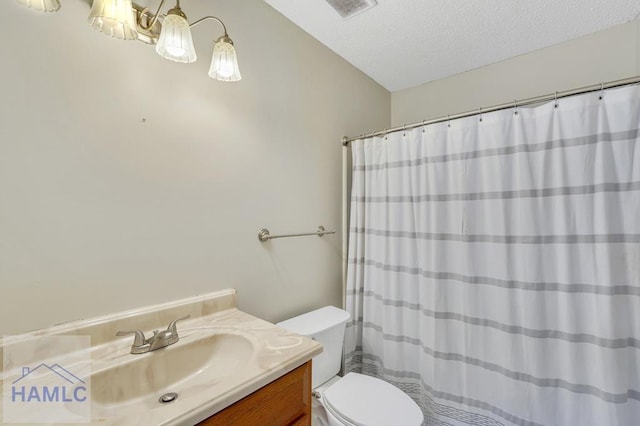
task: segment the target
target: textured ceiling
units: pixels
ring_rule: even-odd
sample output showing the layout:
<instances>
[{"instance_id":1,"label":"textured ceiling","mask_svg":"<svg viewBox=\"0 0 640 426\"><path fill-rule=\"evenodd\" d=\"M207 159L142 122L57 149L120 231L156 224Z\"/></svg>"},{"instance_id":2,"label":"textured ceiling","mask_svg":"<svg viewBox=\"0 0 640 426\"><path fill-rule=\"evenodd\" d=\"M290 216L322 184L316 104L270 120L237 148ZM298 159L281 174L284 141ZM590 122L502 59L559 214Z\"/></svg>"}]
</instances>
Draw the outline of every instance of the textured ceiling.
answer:
<instances>
[{"instance_id":1,"label":"textured ceiling","mask_svg":"<svg viewBox=\"0 0 640 426\"><path fill-rule=\"evenodd\" d=\"M396 91L483 66L597 31L638 18L640 14L640 0L377 0L378 5L364 12L345 20L324 0L264 0L300 27L389 90Z\"/></svg>"}]
</instances>

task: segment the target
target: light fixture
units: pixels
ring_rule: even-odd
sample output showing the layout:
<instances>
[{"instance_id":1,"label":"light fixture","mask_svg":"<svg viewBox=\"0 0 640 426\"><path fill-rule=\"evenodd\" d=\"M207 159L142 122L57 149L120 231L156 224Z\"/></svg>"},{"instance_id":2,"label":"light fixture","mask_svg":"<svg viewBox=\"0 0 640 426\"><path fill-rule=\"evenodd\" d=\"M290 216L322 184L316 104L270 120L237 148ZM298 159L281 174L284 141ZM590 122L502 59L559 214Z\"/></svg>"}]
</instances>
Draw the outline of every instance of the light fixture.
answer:
<instances>
[{"instance_id":1,"label":"light fixture","mask_svg":"<svg viewBox=\"0 0 640 426\"><path fill-rule=\"evenodd\" d=\"M207 16L189 24L185 15L180 8L180 0L177 0L176 6L168 11L162 23L162 27L156 49L157 53L166 59L174 61L188 63L196 61L197 56L194 48L190 29L207 20L214 20L222 26L224 34L215 41L213 55L209 71L209 76L214 79L226 82L234 82L242 79L237 61L237 55L232 40L228 35L226 27L222 20L213 16ZM142 24L139 18L138 26L146 30L156 22L161 8L165 0L162 0L158 11L152 18L146 17L147 24ZM146 9L141 15L145 15Z\"/></svg>"},{"instance_id":2,"label":"light fixture","mask_svg":"<svg viewBox=\"0 0 640 426\"><path fill-rule=\"evenodd\" d=\"M241 80L241 77L237 61L237 57L235 49L233 45L233 41L225 34L218 39L215 44L214 47L212 60L209 72L210 77L221 81L232 82Z\"/></svg>"},{"instance_id":3,"label":"light fixture","mask_svg":"<svg viewBox=\"0 0 640 426\"><path fill-rule=\"evenodd\" d=\"M168 11L162 23L162 28L159 39L156 46L156 52L162 57L176 62L191 63L196 61L197 55L193 43L190 27L186 15L180 10L179 1L176 6Z\"/></svg>"},{"instance_id":4,"label":"light fixture","mask_svg":"<svg viewBox=\"0 0 640 426\"><path fill-rule=\"evenodd\" d=\"M137 21L136 12L133 8L131 0L93 0L91 11L88 19L92 27L105 34L119 39L130 40L134 40L138 38L137 29Z\"/></svg>"},{"instance_id":5,"label":"light fixture","mask_svg":"<svg viewBox=\"0 0 640 426\"><path fill-rule=\"evenodd\" d=\"M156 44L156 52L164 58L176 62L191 63L196 61L197 55L193 43L191 32L191 28L207 20L214 20L222 26L224 34L215 41L213 56L209 72L209 76L214 79L227 82L239 81L241 77L237 61L237 57L233 43L227 32L226 26L219 18L212 16L206 16L190 24L180 6L180 0L176 0L176 6L168 11L161 24L159 23L160 12L166 0L162 0L155 14L151 14L147 8L143 9L133 4L136 11L138 33L145 35L145 41ZM155 37L156 31L160 25L159 37ZM113 0L100 0L104 1L115 1Z\"/></svg>"},{"instance_id":6,"label":"light fixture","mask_svg":"<svg viewBox=\"0 0 640 426\"><path fill-rule=\"evenodd\" d=\"M45 12L55 12L60 9L60 5L59 0L16 0L21 4L32 9Z\"/></svg>"},{"instance_id":7,"label":"light fixture","mask_svg":"<svg viewBox=\"0 0 640 426\"><path fill-rule=\"evenodd\" d=\"M90 14L88 19L92 27L103 33L116 38L126 40L137 40L149 44L156 44L156 52L164 58L175 62L190 63L195 62L197 58L190 29L207 20L214 20L222 26L224 34L214 42L213 55L208 74L211 78L226 82L233 82L241 80L241 76L234 44L227 32L226 26L219 18L212 16L206 16L190 24L180 6L180 0L176 0L176 6L168 11L166 15L159 14L166 1L161 0L156 13L152 14L147 8L136 5L130 0L93 0ZM60 0L16 0L20 4L37 10L53 12L60 8Z\"/></svg>"}]
</instances>

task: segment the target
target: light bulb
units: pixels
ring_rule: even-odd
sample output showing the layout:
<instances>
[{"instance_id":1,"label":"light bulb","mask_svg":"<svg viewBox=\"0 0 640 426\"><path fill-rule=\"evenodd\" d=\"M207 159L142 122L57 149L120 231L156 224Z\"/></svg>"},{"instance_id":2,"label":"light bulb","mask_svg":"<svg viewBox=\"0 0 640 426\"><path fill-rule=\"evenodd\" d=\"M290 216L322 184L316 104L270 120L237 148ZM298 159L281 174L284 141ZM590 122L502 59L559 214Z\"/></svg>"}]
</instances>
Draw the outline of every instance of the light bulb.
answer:
<instances>
[{"instance_id":1,"label":"light bulb","mask_svg":"<svg viewBox=\"0 0 640 426\"><path fill-rule=\"evenodd\" d=\"M232 62L229 58L225 58L221 60L220 65L217 71L220 76L227 78L233 75L234 71L234 66Z\"/></svg>"}]
</instances>

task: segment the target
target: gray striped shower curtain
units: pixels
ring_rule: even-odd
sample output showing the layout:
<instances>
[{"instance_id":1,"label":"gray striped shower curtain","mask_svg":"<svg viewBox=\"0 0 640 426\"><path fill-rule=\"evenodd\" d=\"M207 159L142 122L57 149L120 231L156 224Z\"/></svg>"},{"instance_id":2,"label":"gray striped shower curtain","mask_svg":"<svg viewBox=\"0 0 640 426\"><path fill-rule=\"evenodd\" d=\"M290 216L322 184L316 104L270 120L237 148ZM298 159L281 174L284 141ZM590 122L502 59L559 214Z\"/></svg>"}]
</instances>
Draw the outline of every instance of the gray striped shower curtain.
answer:
<instances>
[{"instance_id":1,"label":"gray striped shower curtain","mask_svg":"<svg viewBox=\"0 0 640 426\"><path fill-rule=\"evenodd\" d=\"M352 142L352 182L346 302L353 319L348 325L345 346L345 369L384 378L409 394L424 410L426 425L640 426L640 87L633 86L580 95L528 108L511 109Z\"/></svg>"}]
</instances>

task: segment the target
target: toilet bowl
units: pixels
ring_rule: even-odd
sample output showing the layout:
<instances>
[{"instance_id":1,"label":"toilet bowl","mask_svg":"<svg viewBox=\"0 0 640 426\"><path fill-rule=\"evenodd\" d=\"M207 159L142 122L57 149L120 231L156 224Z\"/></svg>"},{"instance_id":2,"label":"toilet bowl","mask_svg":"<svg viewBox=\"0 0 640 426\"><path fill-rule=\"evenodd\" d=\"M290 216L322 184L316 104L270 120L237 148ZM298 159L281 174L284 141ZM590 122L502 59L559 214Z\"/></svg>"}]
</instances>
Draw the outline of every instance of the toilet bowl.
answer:
<instances>
[{"instance_id":1,"label":"toilet bowl","mask_svg":"<svg viewBox=\"0 0 640 426\"><path fill-rule=\"evenodd\" d=\"M288 330L314 339L323 345L323 353L313 358L312 369L312 385L316 399L326 412L326 423L331 426L420 426L423 421L423 415L420 409L412 399L398 388L380 379L357 373L349 373L342 377L337 375L340 369L346 322L350 319L349 313L336 307L328 306L290 319L276 324Z\"/></svg>"}]
</instances>

